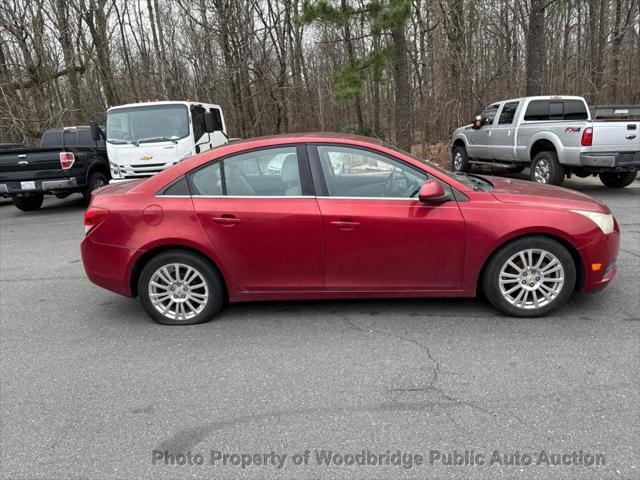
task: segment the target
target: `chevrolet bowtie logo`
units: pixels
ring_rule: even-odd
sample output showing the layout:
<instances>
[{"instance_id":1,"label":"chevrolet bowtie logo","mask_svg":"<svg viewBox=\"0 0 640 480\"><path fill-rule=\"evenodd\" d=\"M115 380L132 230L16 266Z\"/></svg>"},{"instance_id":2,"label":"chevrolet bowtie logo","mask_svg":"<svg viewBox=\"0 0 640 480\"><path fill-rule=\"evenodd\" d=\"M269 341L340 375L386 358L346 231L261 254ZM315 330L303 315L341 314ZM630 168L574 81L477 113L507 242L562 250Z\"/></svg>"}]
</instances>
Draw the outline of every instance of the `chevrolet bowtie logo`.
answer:
<instances>
[{"instance_id":1,"label":"chevrolet bowtie logo","mask_svg":"<svg viewBox=\"0 0 640 480\"><path fill-rule=\"evenodd\" d=\"M154 157L150 155L144 155L140 157L140 160L147 161L145 160L150 160Z\"/></svg>"}]
</instances>

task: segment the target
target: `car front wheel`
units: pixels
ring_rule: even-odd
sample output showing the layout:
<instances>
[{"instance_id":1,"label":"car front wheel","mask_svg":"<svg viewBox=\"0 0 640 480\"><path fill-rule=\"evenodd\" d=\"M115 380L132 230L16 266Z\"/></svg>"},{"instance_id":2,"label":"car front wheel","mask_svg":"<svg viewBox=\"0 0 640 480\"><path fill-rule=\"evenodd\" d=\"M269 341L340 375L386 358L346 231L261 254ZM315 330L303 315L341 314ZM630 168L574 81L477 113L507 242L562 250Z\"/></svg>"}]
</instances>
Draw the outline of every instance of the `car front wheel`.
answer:
<instances>
[{"instance_id":1,"label":"car front wheel","mask_svg":"<svg viewBox=\"0 0 640 480\"><path fill-rule=\"evenodd\" d=\"M140 275L138 285L138 292L144 308L151 318L160 324L171 325L190 325L208 321L220 310L224 302L224 290L221 278L208 261L194 253L176 250L162 253L151 259L144 267Z\"/></svg>"},{"instance_id":2,"label":"car front wheel","mask_svg":"<svg viewBox=\"0 0 640 480\"><path fill-rule=\"evenodd\" d=\"M547 237L533 236L523 238L506 245L494 254L488 263L483 280L483 290L490 302L499 310L509 315L519 317L534 317L543 316L560 307L567 301L573 291L576 280L576 270L572 256L563 245Z\"/></svg>"}]
</instances>

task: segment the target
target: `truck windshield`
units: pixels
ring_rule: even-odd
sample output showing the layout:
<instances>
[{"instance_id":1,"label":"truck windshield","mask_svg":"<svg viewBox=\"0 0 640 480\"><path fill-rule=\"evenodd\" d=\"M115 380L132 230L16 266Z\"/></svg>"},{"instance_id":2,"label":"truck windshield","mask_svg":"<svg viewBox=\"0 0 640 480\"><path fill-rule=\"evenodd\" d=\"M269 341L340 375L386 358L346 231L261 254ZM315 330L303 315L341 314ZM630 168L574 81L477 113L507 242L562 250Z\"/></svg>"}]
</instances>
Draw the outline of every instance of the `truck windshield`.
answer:
<instances>
[{"instance_id":1,"label":"truck windshield","mask_svg":"<svg viewBox=\"0 0 640 480\"><path fill-rule=\"evenodd\" d=\"M163 141L173 141L189 136L189 118L187 106L179 104L174 105L154 105L131 107L113 110L108 113L107 120L107 142L114 144L136 144L140 142Z\"/></svg>"}]
</instances>

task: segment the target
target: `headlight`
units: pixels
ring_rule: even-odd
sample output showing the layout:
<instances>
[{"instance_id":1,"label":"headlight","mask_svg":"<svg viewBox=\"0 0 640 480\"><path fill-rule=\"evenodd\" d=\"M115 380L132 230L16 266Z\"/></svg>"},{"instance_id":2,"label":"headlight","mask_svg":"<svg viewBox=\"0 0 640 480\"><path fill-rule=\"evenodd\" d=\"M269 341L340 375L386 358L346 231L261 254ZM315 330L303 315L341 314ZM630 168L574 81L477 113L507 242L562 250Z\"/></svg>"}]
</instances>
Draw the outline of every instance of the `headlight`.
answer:
<instances>
[{"instance_id":1,"label":"headlight","mask_svg":"<svg viewBox=\"0 0 640 480\"><path fill-rule=\"evenodd\" d=\"M614 219L612 214L606 214L594 212L577 210L572 210L572 211L592 220L601 230L605 235L613 232L614 228Z\"/></svg>"}]
</instances>

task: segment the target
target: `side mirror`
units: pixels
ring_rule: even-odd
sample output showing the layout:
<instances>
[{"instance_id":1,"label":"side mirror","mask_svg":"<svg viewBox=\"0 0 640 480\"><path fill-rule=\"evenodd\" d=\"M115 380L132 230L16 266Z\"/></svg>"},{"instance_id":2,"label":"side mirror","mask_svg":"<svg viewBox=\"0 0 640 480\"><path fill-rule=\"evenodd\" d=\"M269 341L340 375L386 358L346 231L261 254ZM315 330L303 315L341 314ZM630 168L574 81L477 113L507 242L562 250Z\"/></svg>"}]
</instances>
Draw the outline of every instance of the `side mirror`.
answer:
<instances>
[{"instance_id":1,"label":"side mirror","mask_svg":"<svg viewBox=\"0 0 640 480\"><path fill-rule=\"evenodd\" d=\"M96 142L100 141L103 137L104 136L102 131L96 122L90 122L90 125L92 140Z\"/></svg>"},{"instance_id":2,"label":"side mirror","mask_svg":"<svg viewBox=\"0 0 640 480\"><path fill-rule=\"evenodd\" d=\"M421 202L441 202L447 200L448 196L441 184L437 182L432 180L428 180L422 186L419 191L418 197Z\"/></svg>"},{"instance_id":3,"label":"side mirror","mask_svg":"<svg viewBox=\"0 0 640 480\"><path fill-rule=\"evenodd\" d=\"M473 121L472 126L474 129L478 129L481 128L482 124L482 118L479 114L478 116L475 116Z\"/></svg>"},{"instance_id":4,"label":"side mirror","mask_svg":"<svg viewBox=\"0 0 640 480\"><path fill-rule=\"evenodd\" d=\"M223 131L222 120L220 115L220 111L214 108L213 112L205 112L205 126L206 132L211 133L218 131Z\"/></svg>"}]
</instances>

